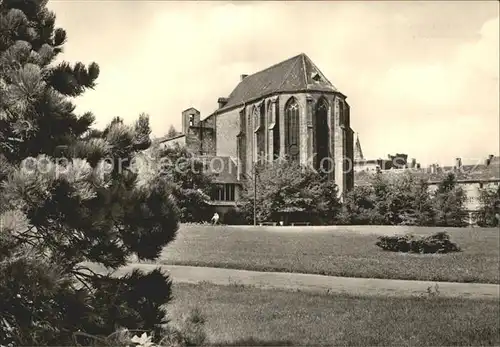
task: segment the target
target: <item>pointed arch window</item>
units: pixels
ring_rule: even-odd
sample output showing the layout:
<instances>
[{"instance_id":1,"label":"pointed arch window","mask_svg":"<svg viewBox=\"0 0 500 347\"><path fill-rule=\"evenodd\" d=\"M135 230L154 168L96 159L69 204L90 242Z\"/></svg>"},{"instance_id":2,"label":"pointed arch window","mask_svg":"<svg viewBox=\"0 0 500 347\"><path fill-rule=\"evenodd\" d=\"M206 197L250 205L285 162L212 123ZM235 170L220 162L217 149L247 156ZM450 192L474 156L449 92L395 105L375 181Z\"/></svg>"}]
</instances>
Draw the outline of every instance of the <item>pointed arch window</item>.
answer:
<instances>
[{"instance_id":1,"label":"pointed arch window","mask_svg":"<svg viewBox=\"0 0 500 347\"><path fill-rule=\"evenodd\" d=\"M239 175L245 172L246 164L246 132L247 127L245 114L245 110L246 109L242 108L239 113L240 121L240 132L237 136L237 145L238 161Z\"/></svg>"},{"instance_id":2,"label":"pointed arch window","mask_svg":"<svg viewBox=\"0 0 500 347\"><path fill-rule=\"evenodd\" d=\"M254 137L254 142L253 146L254 154L254 162L263 162L265 154L265 110L264 103L262 102L258 104L253 108L253 115Z\"/></svg>"},{"instance_id":3,"label":"pointed arch window","mask_svg":"<svg viewBox=\"0 0 500 347\"><path fill-rule=\"evenodd\" d=\"M315 127L316 127L315 132L316 164L316 169L322 170L320 172L324 173L329 172L329 162L328 158L329 152L329 137L328 114L328 110L329 106L328 102L325 98L321 97L318 101L316 107L315 118L316 122Z\"/></svg>"},{"instance_id":4,"label":"pointed arch window","mask_svg":"<svg viewBox=\"0 0 500 347\"><path fill-rule=\"evenodd\" d=\"M299 128L299 113L300 111L299 106L295 98L291 98L287 103L285 107L285 153L288 158L292 160L298 160L299 156L300 147L299 146L300 137Z\"/></svg>"},{"instance_id":5,"label":"pointed arch window","mask_svg":"<svg viewBox=\"0 0 500 347\"><path fill-rule=\"evenodd\" d=\"M269 140L269 145L273 147L269 149L272 155L272 160L279 158L280 152L280 129L279 118L277 114L278 107L277 100L271 100L268 105L268 113L269 125L268 129L272 132L272 136Z\"/></svg>"},{"instance_id":6,"label":"pointed arch window","mask_svg":"<svg viewBox=\"0 0 500 347\"><path fill-rule=\"evenodd\" d=\"M338 101L339 115L339 122L341 126L345 126L346 125L345 122L344 105L343 101L341 100Z\"/></svg>"},{"instance_id":7,"label":"pointed arch window","mask_svg":"<svg viewBox=\"0 0 500 347\"><path fill-rule=\"evenodd\" d=\"M260 111L259 107L255 106L253 109L253 122L254 132L260 131L259 130L261 126Z\"/></svg>"}]
</instances>

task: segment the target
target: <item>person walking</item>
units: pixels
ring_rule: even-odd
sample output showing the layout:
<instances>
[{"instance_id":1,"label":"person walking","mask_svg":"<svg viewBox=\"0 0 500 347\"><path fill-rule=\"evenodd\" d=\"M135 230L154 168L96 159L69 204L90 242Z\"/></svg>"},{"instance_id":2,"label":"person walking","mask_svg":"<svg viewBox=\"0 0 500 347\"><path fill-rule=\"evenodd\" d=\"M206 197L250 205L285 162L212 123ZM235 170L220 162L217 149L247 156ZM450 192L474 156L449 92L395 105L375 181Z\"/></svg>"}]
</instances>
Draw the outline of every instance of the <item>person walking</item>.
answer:
<instances>
[{"instance_id":1,"label":"person walking","mask_svg":"<svg viewBox=\"0 0 500 347\"><path fill-rule=\"evenodd\" d=\"M212 225L217 225L219 221L219 216L217 212L215 212L211 220L212 221Z\"/></svg>"}]
</instances>

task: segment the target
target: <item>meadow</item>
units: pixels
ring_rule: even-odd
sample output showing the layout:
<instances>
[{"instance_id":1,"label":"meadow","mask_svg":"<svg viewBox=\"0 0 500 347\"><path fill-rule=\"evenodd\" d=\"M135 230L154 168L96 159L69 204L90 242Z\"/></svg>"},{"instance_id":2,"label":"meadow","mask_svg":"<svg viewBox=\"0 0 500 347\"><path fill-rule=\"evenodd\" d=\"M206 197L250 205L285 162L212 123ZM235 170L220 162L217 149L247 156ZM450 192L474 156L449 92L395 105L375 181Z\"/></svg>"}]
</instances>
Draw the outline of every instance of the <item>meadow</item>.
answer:
<instances>
[{"instance_id":1,"label":"meadow","mask_svg":"<svg viewBox=\"0 0 500 347\"><path fill-rule=\"evenodd\" d=\"M182 225L175 241L167 246L160 257L159 264L217 267L261 271L295 272L350 277L462 282L487 283L499 284L499 230L483 228L435 228L367 226L360 227L275 227ZM384 251L375 245L378 235L387 234L399 234L410 232L417 234L429 234L444 230L448 231L452 241L459 245L463 251L457 253L428 255L397 253Z\"/></svg>"},{"instance_id":2,"label":"meadow","mask_svg":"<svg viewBox=\"0 0 500 347\"><path fill-rule=\"evenodd\" d=\"M500 309L496 300L450 299L435 297L408 298L358 297L343 295L324 295L296 292L260 289L235 285L221 286L206 283L197 285L185 284L174 284L174 300L169 306L170 314L178 320L191 309L198 307L206 318L206 329L211 344L220 345L272 346L285 345L386 346L494 346L500 343L500 330L498 318Z\"/></svg>"}]
</instances>

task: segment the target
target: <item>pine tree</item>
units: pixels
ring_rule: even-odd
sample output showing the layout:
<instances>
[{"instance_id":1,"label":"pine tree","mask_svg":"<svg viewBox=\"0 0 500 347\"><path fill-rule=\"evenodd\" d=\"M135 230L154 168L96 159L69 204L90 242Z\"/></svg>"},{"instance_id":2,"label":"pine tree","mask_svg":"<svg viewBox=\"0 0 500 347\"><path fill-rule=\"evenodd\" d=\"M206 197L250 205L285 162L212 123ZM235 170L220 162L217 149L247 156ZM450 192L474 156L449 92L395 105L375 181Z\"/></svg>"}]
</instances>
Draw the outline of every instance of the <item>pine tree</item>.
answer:
<instances>
[{"instance_id":1,"label":"pine tree","mask_svg":"<svg viewBox=\"0 0 500 347\"><path fill-rule=\"evenodd\" d=\"M170 280L159 270L144 274L137 271L120 278L97 274L84 264L93 263L112 269L122 266L131 255L150 260L156 259L165 245L174 239L178 226L178 211L172 198L170 184L153 173L137 172L132 164L138 153L150 146L150 132L148 116L142 114L133 126L126 125L117 117L103 132L92 129L94 118L91 112L78 116L70 99L95 86L99 71L98 64L53 63L66 41L66 31L55 27L55 15L48 10L44 0L1 0L0 5L0 294L0 345L74 345L73 334L78 331L93 335L108 335L120 326L159 332L166 321L162 306L170 300Z\"/></svg>"}]
</instances>

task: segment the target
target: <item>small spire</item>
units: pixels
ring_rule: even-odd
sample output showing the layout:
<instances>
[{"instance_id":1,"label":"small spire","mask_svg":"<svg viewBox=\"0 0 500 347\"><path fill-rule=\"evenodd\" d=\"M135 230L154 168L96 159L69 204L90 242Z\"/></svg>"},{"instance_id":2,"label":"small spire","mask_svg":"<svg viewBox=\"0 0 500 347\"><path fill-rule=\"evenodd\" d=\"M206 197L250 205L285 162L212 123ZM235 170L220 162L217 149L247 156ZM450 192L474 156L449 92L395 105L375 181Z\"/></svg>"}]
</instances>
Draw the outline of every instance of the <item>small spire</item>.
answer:
<instances>
[{"instance_id":1,"label":"small spire","mask_svg":"<svg viewBox=\"0 0 500 347\"><path fill-rule=\"evenodd\" d=\"M364 158L360 143L359 137L359 133L356 132L356 141L354 151L354 160L363 160Z\"/></svg>"}]
</instances>

